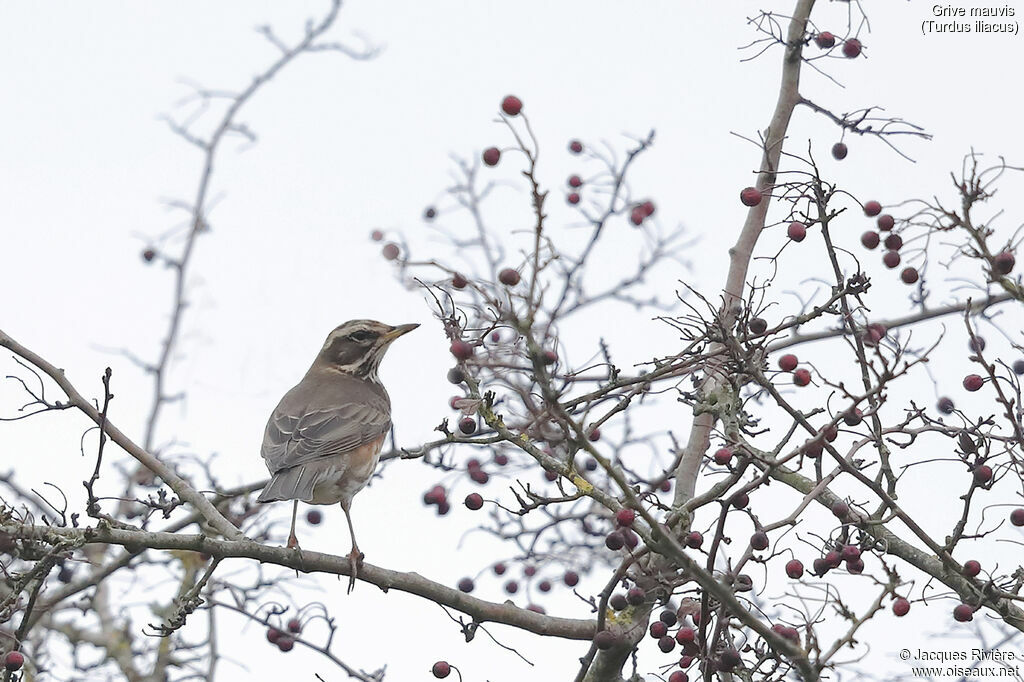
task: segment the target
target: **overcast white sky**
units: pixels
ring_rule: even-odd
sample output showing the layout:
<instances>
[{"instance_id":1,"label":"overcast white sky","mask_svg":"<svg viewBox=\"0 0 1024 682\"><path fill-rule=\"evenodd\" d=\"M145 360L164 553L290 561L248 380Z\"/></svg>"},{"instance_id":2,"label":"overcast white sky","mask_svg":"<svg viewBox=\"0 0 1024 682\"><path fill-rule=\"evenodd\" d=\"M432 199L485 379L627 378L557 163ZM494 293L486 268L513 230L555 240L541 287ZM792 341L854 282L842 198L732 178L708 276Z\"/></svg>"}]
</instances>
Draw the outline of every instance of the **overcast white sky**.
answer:
<instances>
[{"instance_id":1,"label":"overcast white sky","mask_svg":"<svg viewBox=\"0 0 1024 682\"><path fill-rule=\"evenodd\" d=\"M657 129L656 146L636 168L633 185L656 200L663 226L683 225L703 241L688 254L694 270L663 271L651 286L668 295L682 277L714 296L745 210L736 199L760 160L756 148L731 133L754 138L775 105L780 58L778 48L750 63L737 48L757 37L745 19L761 8L786 13L792 2L457 2L347 1L331 36L344 41L359 31L384 50L371 62L354 62L333 53L303 56L253 100L241 118L260 135L258 144L240 154L230 144L217 162L213 232L199 242L180 362L174 368L172 390L188 390L188 402L168 410L162 434L224 460L225 483L247 482L265 474L258 452L265 418L281 394L301 376L329 329L355 316L426 324L392 349L381 374L392 392L397 432L409 445L426 439L447 411L446 343L421 294L403 290L367 235L371 229L403 230L428 249L419 215L449 186L450 153L468 156L509 139L494 119L502 95L521 96L543 147L542 178L552 187L552 221L571 220L560 197L565 175L580 170L563 149L570 138L614 143ZM161 200L192 196L201 159L158 119L188 92L182 78L213 88L237 89L276 55L253 27L270 23L289 42L325 2L6 2L0 10L0 230L2 245L0 328L63 368L85 392L98 393L102 367L113 366L117 398L112 418L130 433L140 433L150 386L131 364L107 349L123 347L154 358L170 301L170 273L142 263L139 253L152 239L181 224ZM827 156L838 131L805 109L795 115L788 149L802 153L810 146L826 172L857 196L886 203L950 193L948 175L971 148L1022 164L1019 36L921 35L932 2L863 2L871 24L859 27L867 58L829 61L822 66L838 83L805 69L802 94L838 112L874 105L928 129L935 141L907 140L901 148L918 163L907 163L874 139L849 139L850 156L840 164ZM389 680L420 680L437 657L460 662L465 680L567 679L586 645L500 634L539 665L533 669L482 637L467 646L438 607L362 585L351 598L330 580L322 597L342 623L338 654L353 666L373 669L387 663ZM356 526L368 561L450 582L479 570L495 555L486 540L472 534L457 551L460 533L472 520L461 507L441 524L422 510L418 497L437 477L416 463L405 463L356 499ZM76 491L92 462L77 456L81 419L53 415L0 427L0 469L15 468L26 485L66 475L66 489ZM237 656L261 680L278 671L292 679L344 679L311 653L277 654L251 627ZM673 335L641 313L613 326L597 318L572 333L586 342L605 335L637 361L659 351L635 343L670 343ZM341 515L331 509L328 527L311 534L308 547L344 553L349 543ZM821 2L814 18L823 29L845 32L847 2ZM797 284L818 257L794 254L782 263ZM587 609L567 600L551 610L583 617ZM516 213L498 213L490 219L511 231ZM0 386L4 407L17 402L10 383ZM865 225L850 219L850 248ZM223 679L244 679L240 669L225 665ZM895 665L879 646L879 665ZM766 240L766 255L782 241ZM15 367L0 357L3 375ZM484 595L500 599L496 583Z\"/></svg>"}]
</instances>

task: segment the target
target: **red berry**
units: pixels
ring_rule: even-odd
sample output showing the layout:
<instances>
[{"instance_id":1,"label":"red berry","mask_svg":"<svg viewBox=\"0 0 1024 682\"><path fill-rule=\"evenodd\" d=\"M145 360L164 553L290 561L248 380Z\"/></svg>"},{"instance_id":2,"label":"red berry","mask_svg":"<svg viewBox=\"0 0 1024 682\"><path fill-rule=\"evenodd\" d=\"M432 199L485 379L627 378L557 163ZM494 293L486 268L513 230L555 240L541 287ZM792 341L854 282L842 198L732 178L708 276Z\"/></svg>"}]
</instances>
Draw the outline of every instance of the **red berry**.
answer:
<instances>
[{"instance_id":1,"label":"red berry","mask_svg":"<svg viewBox=\"0 0 1024 682\"><path fill-rule=\"evenodd\" d=\"M459 273L455 273L452 278L452 286L456 289L463 289L468 285L468 281L463 275Z\"/></svg>"},{"instance_id":2,"label":"red berry","mask_svg":"<svg viewBox=\"0 0 1024 682\"><path fill-rule=\"evenodd\" d=\"M970 560L963 563L962 574L968 577L976 577L981 571L981 566L979 562L975 560Z\"/></svg>"},{"instance_id":3,"label":"red berry","mask_svg":"<svg viewBox=\"0 0 1024 682\"><path fill-rule=\"evenodd\" d=\"M641 225L644 221L646 217L643 212L639 207L635 207L637 208L633 208L630 214L630 221L633 225L637 226Z\"/></svg>"},{"instance_id":4,"label":"red berry","mask_svg":"<svg viewBox=\"0 0 1024 682\"><path fill-rule=\"evenodd\" d=\"M471 417L463 417L459 423L459 430L466 435L472 435L477 429L476 420Z\"/></svg>"},{"instance_id":5,"label":"red berry","mask_svg":"<svg viewBox=\"0 0 1024 682\"><path fill-rule=\"evenodd\" d=\"M841 548L840 555L842 560L849 562L859 559L861 555L861 551L859 547L855 545L845 545Z\"/></svg>"},{"instance_id":6,"label":"red berry","mask_svg":"<svg viewBox=\"0 0 1024 682\"><path fill-rule=\"evenodd\" d=\"M910 602L904 598L900 597L893 601L892 610L895 615L899 617L905 616L910 611Z\"/></svg>"},{"instance_id":7,"label":"red berry","mask_svg":"<svg viewBox=\"0 0 1024 682\"><path fill-rule=\"evenodd\" d=\"M747 507L749 503L749 495L744 492L739 492L734 495L731 500L732 505L737 509L741 509Z\"/></svg>"},{"instance_id":8,"label":"red berry","mask_svg":"<svg viewBox=\"0 0 1024 682\"><path fill-rule=\"evenodd\" d=\"M579 581L579 576L576 572L572 571L567 571L563 577L563 581L567 586L572 587L576 586Z\"/></svg>"},{"instance_id":9,"label":"red berry","mask_svg":"<svg viewBox=\"0 0 1024 682\"><path fill-rule=\"evenodd\" d=\"M532 577L536 574L537 570L534 565L526 565L524 568L524 575L528 577Z\"/></svg>"},{"instance_id":10,"label":"red berry","mask_svg":"<svg viewBox=\"0 0 1024 682\"><path fill-rule=\"evenodd\" d=\"M617 524L622 527L629 527L634 523L636 514L634 510L626 508L624 508L617 511L615 516Z\"/></svg>"},{"instance_id":11,"label":"red berry","mask_svg":"<svg viewBox=\"0 0 1024 682\"><path fill-rule=\"evenodd\" d=\"M371 233L371 240L378 242L383 240L384 236L383 232L379 230L373 230Z\"/></svg>"},{"instance_id":12,"label":"red berry","mask_svg":"<svg viewBox=\"0 0 1024 682\"><path fill-rule=\"evenodd\" d=\"M822 440L816 438L816 439L809 441L803 446L803 450L806 455L812 458L820 457L823 452L824 446Z\"/></svg>"},{"instance_id":13,"label":"red berry","mask_svg":"<svg viewBox=\"0 0 1024 682\"><path fill-rule=\"evenodd\" d=\"M895 268L900 264L901 260L899 253L896 251L887 251L883 257L883 262L885 266L891 269Z\"/></svg>"},{"instance_id":14,"label":"red berry","mask_svg":"<svg viewBox=\"0 0 1024 682\"><path fill-rule=\"evenodd\" d=\"M682 626L677 632L675 638L680 644L684 644L688 642L695 642L696 632L694 628L687 626Z\"/></svg>"},{"instance_id":15,"label":"red berry","mask_svg":"<svg viewBox=\"0 0 1024 682\"><path fill-rule=\"evenodd\" d=\"M530 604L526 606L526 610L532 611L539 614L545 614L546 610L542 606L535 604Z\"/></svg>"},{"instance_id":16,"label":"red berry","mask_svg":"<svg viewBox=\"0 0 1024 682\"><path fill-rule=\"evenodd\" d=\"M861 242L864 247L868 249L874 249L880 244L880 237L878 233L873 231L866 231L861 236Z\"/></svg>"},{"instance_id":17,"label":"red berry","mask_svg":"<svg viewBox=\"0 0 1024 682\"><path fill-rule=\"evenodd\" d=\"M550 350L545 350L542 354L541 359L544 365L549 365L554 364L557 360L557 356L555 352Z\"/></svg>"},{"instance_id":18,"label":"red berry","mask_svg":"<svg viewBox=\"0 0 1024 682\"><path fill-rule=\"evenodd\" d=\"M504 588L506 593L510 594L514 594L518 592L519 587L517 581L513 580L510 580L505 583Z\"/></svg>"},{"instance_id":19,"label":"red berry","mask_svg":"<svg viewBox=\"0 0 1024 682\"><path fill-rule=\"evenodd\" d=\"M501 108L504 113L510 116L515 116L519 114L523 105L521 100L517 97L513 95L507 95L502 101Z\"/></svg>"},{"instance_id":20,"label":"red berry","mask_svg":"<svg viewBox=\"0 0 1024 682\"><path fill-rule=\"evenodd\" d=\"M759 335L764 334L767 329L768 325L767 321L762 318L756 317L751 319L750 319L747 326L749 330L752 334Z\"/></svg>"},{"instance_id":21,"label":"red berry","mask_svg":"<svg viewBox=\"0 0 1024 682\"><path fill-rule=\"evenodd\" d=\"M973 476L974 480L979 484L984 484L990 481L993 476L993 472L992 468L986 465L981 465L974 469Z\"/></svg>"},{"instance_id":22,"label":"red berry","mask_svg":"<svg viewBox=\"0 0 1024 682\"><path fill-rule=\"evenodd\" d=\"M508 456L503 453L496 453L493 460L496 465L500 466L504 466L508 464L509 460Z\"/></svg>"},{"instance_id":23,"label":"red berry","mask_svg":"<svg viewBox=\"0 0 1024 682\"><path fill-rule=\"evenodd\" d=\"M878 226L881 231L889 231L893 229L895 221L892 215L888 214L884 214L879 216L876 222Z\"/></svg>"},{"instance_id":24,"label":"red berry","mask_svg":"<svg viewBox=\"0 0 1024 682\"><path fill-rule=\"evenodd\" d=\"M1018 527L1024 527L1024 508L1017 508L1012 511L1009 516L1011 524Z\"/></svg>"},{"instance_id":25,"label":"red berry","mask_svg":"<svg viewBox=\"0 0 1024 682\"><path fill-rule=\"evenodd\" d=\"M633 587L628 590L626 598L629 604L635 606L642 604L646 597L646 592L641 588L637 587Z\"/></svg>"},{"instance_id":26,"label":"red berry","mask_svg":"<svg viewBox=\"0 0 1024 682\"><path fill-rule=\"evenodd\" d=\"M676 624L678 620L677 614L673 611L669 610L665 610L660 613L659 618L660 622L664 623L665 625L670 627Z\"/></svg>"},{"instance_id":27,"label":"red berry","mask_svg":"<svg viewBox=\"0 0 1024 682\"><path fill-rule=\"evenodd\" d=\"M670 674L667 682L689 682L689 677L685 672L677 670Z\"/></svg>"},{"instance_id":28,"label":"red berry","mask_svg":"<svg viewBox=\"0 0 1024 682\"><path fill-rule=\"evenodd\" d=\"M294 647L294 640L291 636L283 635L279 637L276 643L278 649L282 652L287 652L291 651Z\"/></svg>"},{"instance_id":29,"label":"red berry","mask_svg":"<svg viewBox=\"0 0 1024 682\"><path fill-rule=\"evenodd\" d=\"M474 511L482 508L483 504L483 499L481 495L477 493L472 493L466 496L464 503L467 508Z\"/></svg>"},{"instance_id":30,"label":"red berry","mask_svg":"<svg viewBox=\"0 0 1024 682\"><path fill-rule=\"evenodd\" d=\"M550 591L552 588L551 582L547 580L543 580L538 583L538 588L540 591L545 593Z\"/></svg>"},{"instance_id":31,"label":"red berry","mask_svg":"<svg viewBox=\"0 0 1024 682\"><path fill-rule=\"evenodd\" d=\"M703 537L701 533L697 531L691 531L686 537L685 543L688 547L693 548L698 548L702 545Z\"/></svg>"},{"instance_id":32,"label":"red berry","mask_svg":"<svg viewBox=\"0 0 1024 682\"><path fill-rule=\"evenodd\" d=\"M973 620L974 608L967 604L961 604L954 608L953 615L955 620L959 622L967 622Z\"/></svg>"},{"instance_id":33,"label":"red berry","mask_svg":"<svg viewBox=\"0 0 1024 682\"><path fill-rule=\"evenodd\" d=\"M450 503L446 500L438 503L436 512L438 516L444 516L448 514L450 510Z\"/></svg>"},{"instance_id":34,"label":"red berry","mask_svg":"<svg viewBox=\"0 0 1024 682\"><path fill-rule=\"evenodd\" d=\"M455 340L450 347L450 351L458 360L463 361L468 359L474 355L474 349L472 345L462 340Z\"/></svg>"},{"instance_id":35,"label":"red berry","mask_svg":"<svg viewBox=\"0 0 1024 682\"><path fill-rule=\"evenodd\" d=\"M667 625L659 620L651 624L649 630L650 636L655 639L659 639L667 634L668 629Z\"/></svg>"},{"instance_id":36,"label":"red berry","mask_svg":"<svg viewBox=\"0 0 1024 682\"><path fill-rule=\"evenodd\" d=\"M838 551L832 550L827 552L823 558L823 559L830 568L837 568L842 561L841 555Z\"/></svg>"},{"instance_id":37,"label":"red berry","mask_svg":"<svg viewBox=\"0 0 1024 682\"><path fill-rule=\"evenodd\" d=\"M887 330L884 325L877 323L873 323L866 326L863 341L866 345L873 347L886 336Z\"/></svg>"},{"instance_id":38,"label":"red berry","mask_svg":"<svg viewBox=\"0 0 1024 682\"><path fill-rule=\"evenodd\" d=\"M483 152L482 157L484 164L488 166L496 166L500 160L501 153L500 150L495 147L490 147Z\"/></svg>"},{"instance_id":39,"label":"red berry","mask_svg":"<svg viewBox=\"0 0 1024 682\"><path fill-rule=\"evenodd\" d=\"M460 579L458 583L458 588L461 592L466 593L472 592L475 587L474 581L470 577L465 577Z\"/></svg>"},{"instance_id":40,"label":"red berry","mask_svg":"<svg viewBox=\"0 0 1024 682\"><path fill-rule=\"evenodd\" d=\"M667 479L662 481L659 487L659 490L664 493L670 492L672 485L670 480Z\"/></svg>"},{"instance_id":41,"label":"red berry","mask_svg":"<svg viewBox=\"0 0 1024 682\"><path fill-rule=\"evenodd\" d=\"M306 517L307 522L311 525L319 525L322 521L323 516L321 510L312 509L307 512Z\"/></svg>"},{"instance_id":42,"label":"red berry","mask_svg":"<svg viewBox=\"0 0 1024 682\"><path fill-rule=\"evenodd\" d=\"M892 233L887 236L884 243L886 248L894 251L898 251L902 247L903 243L902 238L898 234Z\"/></svg>"},{"instance_id":43,"label":"red berry","mask_svg":"<svg viewBox=\"0 0 1024 682\"><path fill-rule=\"evenodd\" d=\"M469 472L471 480L478 484L482 485L487 483L489 479L489 474L481 469L474 469Z\"/></svg>"},{"instance_id":44,"label":"red berry","mask_svg":"<svg viewBox=\"0 0 1024 682\"><path fill-rule=\"evenodd\" d=\"M1015 265L1015 257L1013 253L1005 251L994 256L993 261L994 270L1000 274L1005 275L1010 273L1013 269Z\"/></svg>"},{"instance_id":45,"label":"red berry","mask_svg":"<svg viewBox=\"0 0 1024 682\"><path fill-rule=\"evenodd\" d=\"M753 549L758 550L765 550L769 545L769 539L767 534L762 531L757 531L750 537L750 544Z\"/></svg>"},{"instance_id":46,"label":"red berry","mask_svg":"<svg viewBox=\"0 0 1024 682\"><path fill-rule=\"evenodd\" d=\"M382 249L382 253L383 257L387 260L392 261L397 259L400 253L399 247L393 243L387 243Z\"/></svg>"},{"instance_id":47,"label":"red berry","mask_svg":"<svg viewBox=\"0 0 1024 682\"><path fill-rule=\"evenodd\" d=\"M588 439L592 442L596 442L600 440L601 436L600 428L596 427L592 427L589 431L587 435Z\"/></svg>"},{"instance_id":48,"label":"red berry","mask_svg":"<svg viewBox=\"0 0 1024 682\"><path fill-rule=\"evenodd\" d=\"M867 202L863 205L863 210L866 216L871 217L878 216L881 212L882 208L881 204L877 201L872 200Z\"/></svg>"},{"instance_id":49,"label":"red berry","mask_svg":"<svg viewBox=\"0 0 1024 682\"><path fill-rule=\"evenodd\" d=\"M155 259L156 254L155 250L151 248L146 248L142 253L142 257L145 262L151 262Z\"/></svg>"},{"instance_id":50,"label":"red berry","mask_svg":"<svg viewBox=\"0 0 1024 682\"><path fill-rule=\"evenodd\" d=\"M597 632L593 640L596 647L601 650L606 650L612 648L618 640L617 636L611 632L606 630Z\"/></svg>"},{"instance_id":51,"label":"red berry","mask_svg":"<svg viewBox=\"0 0 1024 682\"><path fill-rule=\"evenodd\" d=\"M568 147L570 152L574 154L580 154L583 150L583 144L578 140L571 140Z\"/></svg>"},{"instance_id":52,"label":"red berry","mask_svg":"<svg viewBox=\"0 0 1024 682\"><path fill-rule=\"evenodd\" d=\"M848 153L848 149L847 145L841 142L836 142L833 146L831 150L832 156L837 160L841 160L845 159Z\"/></svg>"},{"instance_id":53,"label":"red berry","mask_svg":"<svg viewBox=\"0 0 1024 682\"><path fill-rule=\"evenodd\" d=\"M762 198L762 194L756 187L748 187L741 190L740 197L741 201L745 206L752 207L756 206L761 203Z\"/></svg>"},{"instance_id":54,"label":"red berry","mask_svg":"<svg viewBox=\"0 0 1024 682\"><path fill-rule=\"evenodd\" d=\"M831 513L837 518L841 520L846 518L849 513L850 509L848 504L842 501L837 501L831 505Z\"/></svg>"},{"instance_id":55,"label":"red berry","mask_svg":"<svg viewBox=\"0 0 1024 682\"><path fill-rule=\"evenodd\" d=\"M642 211L645 216L648 217L652 216L656 210L655 204L651 200L646 200L640 204L638 208Z\"/></svg>"},{"instance_id":56,"label":"red berry","mask_svg":"<svg viewBox=\"0 0 1024 682\"><path fill-rule=\"evenodd\" d=\"M673 637L667 635L660 638L658 644L660 650L664 653L669 653L675 648L676 642Z\"/></svg>"},{"instance_id":57,"label":"red berry","mask_svg":"<svg viewBox=\"0 0 1024 682\"><path fill-rule=\"evenodd\" d=\"M448 662L441 660L443 661L437 661L432 667L432 673L436 678L441 679L448 677L451 671L451 667Z\"/></svg>"},{"instance_id":58,"label":"red berry","mask_svg":"<svg viewBox=\"0 0 1024 682\"><path fill-rule=\"evenodd\" d=\"M557 472L550 470L546 470L544 473L546 480L553 482L557 480L558 476Z\"/></svg>"},{"instance_id":59,"label":"red berry","mask_svg":"<svg viewBox=\"0 0 1024 682\"><path fill-rule=\"evenodd\" d=\"M269 627L266 633L266 637L267 641L273 644L276 644L278 640L283 634L281 631L273 627Z\"/></svg>"},{"instance_id":60,"label":"red berry","mask_svg":"<svg viewBox=\"0 0 1024 682\"><path fill-rule=\"evenodd\" d=\"M954 403L950 398L946 397L941 397L938 401L937 405L937 409L944 414L950 414L954 411L955 407Z\"/></svg>"},{"instance_id":61,"label":"red berry","mask_svg":"<svg viewBox=\"0 0 1024 682\"><path fill-rule=\"evenodd\" d=\"M844 423L853 428L863 422L863 414L861 410L855 407L853 410L845 413L843 417Z\"/></svg>"},{"instance_id":62,"label":"red berry","mask_svg":"<svg viewBox=\"0 0 1024 682\"><path fill-rule=\"evenodd\" d=\"M806 236L806 227L803 223L796 221L790 223L787 230L787 234L790 239L796 242L802 242Z\"/></svg>"},{"instance_id":63,"label":"red berry","mask_svg":"<svg viewBox=\"0 0 1024 682\"><path fill-rule=\"evenodd\" d=\"M605 544L608 549L615 551L622 549L625 543L625 539L622 533L618 531L613 531L606 535Z\"/></svg>"},{"instance_id":64,"label":"red berry","mask_svg":"<svg viewBox=\"0 0 1024 682\"><path fill-rule=\"evenodd\" d=\"M506 567L504 563L499 562L493 566L493 570L495 574L499 576L503 575L507 571Z\"/></svg>"},{"instance_id":65,"label":"red berry","mask_svg":"<svg viewBox=\"0 0 1024 682\"><path fill-rule=\"evenodd\" d=\"M902 270L901 275L901 280L907 284L913 284L917 282L919 278L918 271L912 267L907 267ZM896 253L892 251L888 253Z\"/></svg>"},{"instance_id":66,"label":"red berry","mask_svg":"<svg viewBox=\"0 0 1024 682\"><path fill-rule=\"evenodd\" d=\"M521 280L521 276L514 268L505 268L499 272L499 281L506 286L516 286Z\"/></svg>"},{"instance_id":67,"label":"red berry","mask_svg":"<svg viewBox=\"0 0 1024 682\"><path fill-rule=\"evenodd\" d=\"M790 372L796 369L798 365L798 357L792 354L785 354L779 358L778 363L779 367L784 371Z\"/></svg>"},{"instance_id":68,"label":"red berry","mask_svg":"<svg viewBox=\"0 0 1024 682\"><path fill-rule=\"evenodd\" d=\"M575 205L579 203L581 198L579 193L575 192L567 194L567 202L572 205Z\"/></svg>"},{"instance_id":69,"label":"red berry","mask_svg":"<svg viewBox=\"0 0 1024 682\"><path fill-rule=\"evenodd\" d=\"M819 48L826 49L832 48L835 45L836 39L834 35L827 31L825 31L818 34L815 38L815 42Z\"/></svg>"},{"instance_id":70,"label":"red berry","mask_svg":"<svg viewBox=\"0 0 1024 682\"><path fill-rule=\"evenodd\" d=\"M842 49L844 56L848 58L856 58L861 54L862 46L859 40L855 38L845 40Z\"/></svg>"},{"instance_id":71,"label":"red berry","mask_svg":"<svg viewBox=\"0 0 1024 682\"><path fill-rule=\"evenodd\" d=\"M976 374L970 374L963 379L963 387L970 392L975 392L981 389L984 383L984 379L980 376Z\"/></svg>"},{"instance_id":72,"label":"red berry","mask_svg":"<svg viewBox=\"0 0 1024 682\"><path fill-rule=\"evenodd\" d=\"M811 376L810 371L804 368L796 370L793 374L793 381L796 386L808 386L811 382Z\"/></svg>"},{"instance_id":73,"label":"red berry","mask_svg":"<svg viewBox=\"0 0 1024 682\"><path fill-rule=\"evenodd\" d=\"M579 175L571 175L567 181L568 185L573 188L578 188L582 186L583 182Z\"/></svg>"},{"instance_id":74,"label":"red berry","mask_svg":"<svg viewBox=\"0 0 1024 682\"><path fill-rule=\"evenodd\" d=\"M297 618L293 618L288 621L287 626L288 631L292 633L300 633L302 629L301 622Z\"/></svg>"},{"instance_id":75,"label":"red berry","mask_svg":"<svg viewBox=\"0 0 1024 682\"><path fill-rule=\"evenodd\" d=\"M616 593L611 596L609 600L609 605L616 611L621 611L626 609L629 604L624 594Z\"/></svg>"},{"instance_id":76,"label":"red berry","mask_svg":"<svg viewBox=\"0 0 1024 682\"><path fill-rule=\"evenodd\" d=\"M785 569L787 576L793 579L798 579L802 577L804 570L802 562L796 559L792 559L785 565Z\"/></svg>"},{"instance_id":77,"label":"red berry","mask_svg":"<svg viewBox=\"0 0 1024 682\"><path fill-rule=\"evenodd\" d=\"M779 624L774 624L771 629L782 637L797 643L799 643L799 633L795 628Z\"/></svg>"},{"instance_id":78,"label":"red berry","mask_svg":"<svg viewBox=\"0 0 1024 682\"><path fill-rule=\"evenodd\" d=\"M970 338L968 342L968 346L971 351L977 353L982 351L986 348L986 343L983 337L975 336Z\"/></svg>"},{"instance_id":79,"label":"red berry","mask_svg":"<svg viewBox=\"0 0 1024 682\"><path fill-rule=\"evenodd\" d=\"M716 464L724 466L728 464L731 459L733 454L731 449L723 447L717 450L714 455L714 460Z\"/></svg>"},{"instance_id":80,"label":"red berry","mask_svg":"<svg viewBox=\"0 0 1024 682\"><path fill-rule=\"evenodd\" d=\"M431 221L436 217L437 213L435 208L431 206L426 208L423 215L425 220Z\"/></svg>"}]
</instances>

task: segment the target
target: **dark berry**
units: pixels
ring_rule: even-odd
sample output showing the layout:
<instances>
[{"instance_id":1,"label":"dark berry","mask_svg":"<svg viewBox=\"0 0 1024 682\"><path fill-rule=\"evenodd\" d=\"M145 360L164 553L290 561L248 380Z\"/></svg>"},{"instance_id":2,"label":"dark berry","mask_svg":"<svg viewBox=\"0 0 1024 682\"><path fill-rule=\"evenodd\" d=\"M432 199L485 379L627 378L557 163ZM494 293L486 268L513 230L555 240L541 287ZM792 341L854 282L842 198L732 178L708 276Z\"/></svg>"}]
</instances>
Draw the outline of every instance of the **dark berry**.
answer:
<instances>
[{"instance_id":1,"label":"dark berry","mask_svg":"<svg viewBox=\"0 0 1024 682\"><path fill-rule=\"evenodd\" d=\"M495 147L490 147L483 152L482 157L484 163L488 166L496 166L500 160L501 153L500 150Z\"/></svg>"},{"instance_id":2,"label":"dark berry","mask_svg":"<svg viewBox=\"0 0 1024 682\"><path fill-rule=\"evenodd\" d=\"M513 95L507 95L502 101L501 108L504 113L510 116L517 116L520 112L523 105L521 100L517 97Z\"/></svg>"}]
</instances>

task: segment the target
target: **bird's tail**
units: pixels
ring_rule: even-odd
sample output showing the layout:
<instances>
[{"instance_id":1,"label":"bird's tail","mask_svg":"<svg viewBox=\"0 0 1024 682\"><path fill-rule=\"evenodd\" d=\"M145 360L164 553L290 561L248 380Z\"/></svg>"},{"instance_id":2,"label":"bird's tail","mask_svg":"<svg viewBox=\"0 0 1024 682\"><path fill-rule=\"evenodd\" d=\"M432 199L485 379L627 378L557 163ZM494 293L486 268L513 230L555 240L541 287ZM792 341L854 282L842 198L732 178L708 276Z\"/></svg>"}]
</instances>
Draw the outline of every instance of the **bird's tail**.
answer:
<instances>
[{"instance_id":1,"label":"bird's tail","mask_svg":"<svg viewBox=\"0 0 1024 682\"><path fill-rule=\"evenodd\" d=\"M302 465L286 469L274 474L257 499L258 503L263 503L284 500L298 500L309 503L313 498L313 489L318 479L317 472L308 470L305 466Z\"/></svg>"}]
</instances>

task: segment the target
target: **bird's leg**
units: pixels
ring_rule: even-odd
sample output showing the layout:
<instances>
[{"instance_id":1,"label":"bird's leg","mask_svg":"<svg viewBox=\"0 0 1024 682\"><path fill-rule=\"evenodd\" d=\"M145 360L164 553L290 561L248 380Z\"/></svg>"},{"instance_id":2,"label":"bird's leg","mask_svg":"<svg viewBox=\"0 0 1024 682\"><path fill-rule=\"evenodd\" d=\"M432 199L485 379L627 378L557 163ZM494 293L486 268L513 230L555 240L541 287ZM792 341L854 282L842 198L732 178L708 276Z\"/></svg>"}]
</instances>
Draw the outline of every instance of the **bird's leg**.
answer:
<instances>
[{"instance_id":1,"label":"bird's leg","mask_svg":"<svg viewBox=\"0 0 1024 682\"><path fill-rule=\"evenodd\" d=\"M290 549L295 549L300 547L295 533L295 529L298 505L298 500L295 500L293 506L293 512L291 522L290 531L287 543L287 547Z\"/></svg>"},{"instance_id":2,"label":"bird's leg","mask_svg":"<svg viewBox=\"0 0 1024 682\"><path fill-rule=\"evenodd\" d=\"M358 548L355 537L349 509L350 503L341 502L342 508L345 514L349 529L352 542L352 548L348 556L351 571L347 593L351 593L354 588L358 572L358 566L364 557L364 555Z\"/></svg>"}]
</instances>

